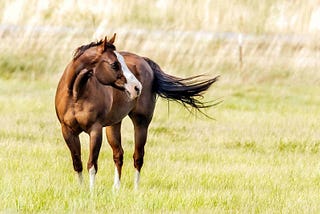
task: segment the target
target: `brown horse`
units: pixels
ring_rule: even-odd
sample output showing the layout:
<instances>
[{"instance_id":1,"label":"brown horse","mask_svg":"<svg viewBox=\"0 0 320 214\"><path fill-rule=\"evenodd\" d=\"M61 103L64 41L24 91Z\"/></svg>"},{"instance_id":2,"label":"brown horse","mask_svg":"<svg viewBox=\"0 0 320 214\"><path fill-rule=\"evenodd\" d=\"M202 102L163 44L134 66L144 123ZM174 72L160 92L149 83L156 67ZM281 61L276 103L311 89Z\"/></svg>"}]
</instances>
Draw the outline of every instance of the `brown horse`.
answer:
<instances>
[{"instance_id":1,"label":"brown horse","mask_svg":"<svg viewBox=\"0 0 320 214\"><path fill-rule=\"evenodd\" d=\"M154 61L131 53L123 52L117 52L114 44L115 35L109 40L105 39L100 41L79 47L76 51L72 60L66 68L61 78L56 92L55 103L56 112L61 125L63 136L71 153L74 170L78 173L78 178L82 183L82 166L79 133L86 132L90 137L90 149L87 167L90 178L90 189L93 190L95 175L98 169L97 161L102 141L102 130L105 126L108 143L112 147L115 166L114 188L119 189L124 150L121 145L121 121L128 114L134 124L135 146L133 157L135 170L134 188L138 187L140 172L143 164L144 148L146 142L148 127L152 119L156 101L156 95L188 105L199 110L213 105L201 102L198 98L216 81L217 77L206 80L199 80L200 75L184 79L165 74Z\"/></svg>"}]
</instances>

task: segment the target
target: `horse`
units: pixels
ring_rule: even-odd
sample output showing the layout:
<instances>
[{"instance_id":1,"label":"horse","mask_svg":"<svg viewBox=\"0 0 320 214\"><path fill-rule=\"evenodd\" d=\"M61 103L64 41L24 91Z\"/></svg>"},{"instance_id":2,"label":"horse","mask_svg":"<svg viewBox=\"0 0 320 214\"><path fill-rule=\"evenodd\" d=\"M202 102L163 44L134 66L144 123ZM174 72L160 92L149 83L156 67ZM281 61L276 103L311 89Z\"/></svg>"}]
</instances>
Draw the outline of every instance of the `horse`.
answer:
<instances>
[{"instance_id":1,"label":"horse","mask_svg":"<svg viewBox=\"0 0 320 214\"><path fill-rule=\"evenodd\" d=\"M89 151L89 158L87 164L87 169L89 174L90 190L94 189L95 176L98 170L98 158L102 142L102 133L105 126L107 139L112 149L115 168L113 189L119 189L124 152L121 140L121 123L124 117L129 116L134 126L134 150L133 157L135 170L134 183L134 188L138 189L140 174L144 161L145 147L149 125L153 117L157 96L170 100L174 100L186 106L199 110L210 107L212 103L199 101L203 94L213 83L217 81L218 77L203 79L202 74L184 79L164 73L156 62L146 57L142 57L130 52L118 52L114 44L116 33L111 39L105 38L99 41L78 47L75 51L72 60L66 67L58 84L55 97L55 104L56 114L61 126L62 135L70 151L73 163L73 167L81 184L83 180L81 153L79 134L85 132L90 136Z\"/></svg>"}]
</instances>

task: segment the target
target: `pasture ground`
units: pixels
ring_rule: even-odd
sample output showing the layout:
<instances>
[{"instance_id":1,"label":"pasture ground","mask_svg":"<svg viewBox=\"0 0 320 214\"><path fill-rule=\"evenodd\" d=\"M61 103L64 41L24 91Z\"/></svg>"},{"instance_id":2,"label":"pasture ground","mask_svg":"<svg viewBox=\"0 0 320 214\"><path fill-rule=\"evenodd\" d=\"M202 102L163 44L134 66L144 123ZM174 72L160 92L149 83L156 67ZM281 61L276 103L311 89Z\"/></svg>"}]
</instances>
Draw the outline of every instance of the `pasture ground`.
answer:
<instances>
[{"instance_id":1,"label":"pasture ground","mask_svg":"<svg viewBox=\"0 0 320 214\"><path fill-rule=\"evenodd\" d=\"M85 181L83 187L79 187L74 176L70 154L61 136L59 125L56 119L53 103L56 81L0 80L0 147L0 175L1 202L0 209L4 212L96 212L128 212L132 213L151 212L238 212L245 213L249 212L268 213L272 212L299 213L316 213L319 209L319 187L320 183L319 166L319 158L320 146L318 129L319 125L319 86L296 85L267 85L241 86L223 85L223 78L207 93L209 97L221 97L225 102L206 112L215 117L213 121L198 114L196 116L189 113L180 106L171 102L168 109L168 102L159 98L150 129L141 181L141 189L137 192L133 191L133 135L131 122L126 118L123 127L123 142L125 154L122 188L117 194L112 191L113 173L114 169L111 150L105 139L100 154L95 194L91 195L88 189L88 173L84 172ZM83 163L86 164L88 151L88 138L82 134Z\"/></svg>"},{"instance_id":2,"label":"pasture ground","mask_svg":"<svg viewBox=\"0 0 320 214\"><path fill-rule=\"evenodd\" d=\"M0 213L309 213L320 213L320 185L320 119L320 84L319 4L317 0L301 1L274 0L262 1L245 0L211 1L177 0L170 4L165 0L111 1L61 0L52 1L38 0L23 1L1 0L0 6ZM159 99L150 128L139 192L133 191L133 129L129 119L125 119L122 129L125 155L121 190L115 194L112 190L114 168L111 150L105 138L101 150L95 192L90 194L88 186L88 173L84 171L84 185L79 187L73 171L70 154L62 138L54 107L54 96L57 83L64 68L71 58L75 48L114 33L118 33L116 44L118 50L126 50L155 59L167 73L183 77L205 73L210 76L221 75L220 79L205 95L205 100L224 100L220 105L205 111L216 120L211 120L199 114L191 114L178 104ZM243 66L239 68L237 35L243 32ZM82 159L85 166L88 156L88 136L82 135ZM224 36L216 38L209 36L216 33Z\"/></svg>"}]
</instances>

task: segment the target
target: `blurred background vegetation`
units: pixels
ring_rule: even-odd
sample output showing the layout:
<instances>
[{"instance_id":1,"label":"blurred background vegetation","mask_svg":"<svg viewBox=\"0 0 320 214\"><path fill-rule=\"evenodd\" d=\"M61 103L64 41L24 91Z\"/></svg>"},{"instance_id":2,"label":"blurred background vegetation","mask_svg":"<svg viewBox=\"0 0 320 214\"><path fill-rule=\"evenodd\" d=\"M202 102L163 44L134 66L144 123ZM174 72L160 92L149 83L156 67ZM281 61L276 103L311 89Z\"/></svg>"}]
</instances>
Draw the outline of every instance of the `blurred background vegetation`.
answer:
<instances>
[{"instance_id":1,"label":"blurred background vegetation","mask_svg":"<svg viewBox=\"0 0 320 214\"><path fill-rule=\"evenodd\" d=\"M140 0L135 1L115 0L59 0L55 1L43 0L2 0L0 4L0 78L34 78L57 79L70 59L74 49L83 44L102 38L106 35L110 36L115 32L119 35L116 43L118 50L126 50L150 57L159 63L167 72L184 76L197 73L206 73L211 75L220 74L224 76L224 81L229 83L256 82L277 82L290 81L309 83L319 83L319 77L318 71L320 60L320 46L319 42L320 22L320 2L316 0L297 1L279 0L264 0L260 1L248 0L213 1L209 0L198 1L194 0L156 0L152 1ZM243 65L239 67L239 37L240 33L242 37Z\"/></svg>"}]
</instances>

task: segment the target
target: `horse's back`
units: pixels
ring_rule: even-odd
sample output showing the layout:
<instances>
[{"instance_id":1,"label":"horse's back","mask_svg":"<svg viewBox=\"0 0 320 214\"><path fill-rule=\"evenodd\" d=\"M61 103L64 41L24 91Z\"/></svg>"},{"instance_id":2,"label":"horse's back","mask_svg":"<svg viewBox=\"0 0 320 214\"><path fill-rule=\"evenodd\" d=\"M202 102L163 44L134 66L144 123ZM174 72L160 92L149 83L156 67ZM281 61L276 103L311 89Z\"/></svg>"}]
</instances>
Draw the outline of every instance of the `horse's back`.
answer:
<instances>
[{"instance_id":1,"label":"horse's back","mask_svg":"<svg viewBox=\"0 0 320 214\"><path fill-rule=\"evenodd\" d=\"M132 53L126 52L120 52L121 54L125 59L125 61L127 65L130 69L143 85L149 87L147 86L152 85L153 80L154 76L153 77L153 72L149 65L144 59L144 58L138 55Z\"/></svg>"}]
</instances>

